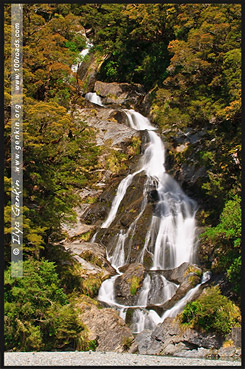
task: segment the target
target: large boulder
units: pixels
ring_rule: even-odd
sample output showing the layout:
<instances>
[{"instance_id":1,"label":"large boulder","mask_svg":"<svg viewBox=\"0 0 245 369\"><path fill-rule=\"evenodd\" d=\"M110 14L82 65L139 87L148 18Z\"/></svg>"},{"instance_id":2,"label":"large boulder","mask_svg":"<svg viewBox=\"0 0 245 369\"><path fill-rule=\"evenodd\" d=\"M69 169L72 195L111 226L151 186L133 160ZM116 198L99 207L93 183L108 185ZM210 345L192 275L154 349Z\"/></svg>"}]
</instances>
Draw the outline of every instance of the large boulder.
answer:
<instances>
[{"instance_id":1,"label":"large boulder","mask_svg":"<svg viewBox=\"0 0 245 369\"><path fill-rule=\"evenodd\" d=\"M102 308L93 304L89 303L89 301L83 302L85 301L78 301L76 305L80 312L79 316L82 322L87 325L88 331L88 340L96 340L98 347L97 345L96 351L105 351L122 352L126 349L129 344L133 339L132 333L123 320L115 310L110 308Z\"/></svg>"},{"instance_id":2,"label":"large boulder","mask_svg":"<svg viewBox=\"0 0 245 369\"><path fill-rule=\"evenodd\" d=\"M218 349L222 346L223 338L215 334L207 333L202 333L190 328L184 329L176 322L174 318L166 318L163 323L158 324L153 331L144 331L138 334L135 339L135 342L138 346L138 352L141 354L168 355L173 355L178 356L179 353L188 350L198 350L199 348L212 349Z\"/></svg>"},{"instance_id":3,"label":"large boulder","mask_svg":"<svg viewBox=\"0 0 245 369\"><path fill-rule=\"evenodd\" d=\"M93 90L96 79L101 66L103 63L106 57L106 55L102 55L94 53L92 53L88 55L87 54L86 58L80 65L77 72L80 79L83 83L83 93L85 93L89 92Z\"/></svg>"},{"instance_id":4,"label":"large boulder","mask_svg":"<svg viewBox=\"0 0 245 369\"><path fill-rule=\"evenodd\" d=\"M99 81L95 81L94 90L102 99L103 104L122 104L128 107L132 106L130 105L136 106L142 101L145 93L143 88L140 84L118 83L117 82L107 83Z\"/></svg>"},{"instance_id":5,"label":"large boulder","mask_svg":"<svg viewBox=\"0 0 245 369\"><path fill-rule=\"evenodd\" d=\"M106 259L106 251L104 246L97 243L80 241L74 241L76 242L64 243L63 245L67 251L68 249L76 260L81 264L83 268L86 272L86 274L102 275L102 279L105 279L117 273L115 270Z\"/></svg>"},{"instance_id":6,"label":"large boulder","mask_svg":"<svg viewBox=\"0 0 245 369\"><path fill-rule=\"evenodd\" d=\"M117 302L121 304L128 305L132 305L136 304L137 300L138 300L145 275L145 270L142 264L138 263L134 263L127 266L125 272L116 279L115 284L115 297Z\"/></svg>"},{"instance_id":7,"label":"large boulder","mask_svg":"<svg viewBox=\"0 0 245 369\"><path fill-rule=\"evenodd\" d=\"M198 274L200 275L202 274L202 270L197 265L186 262L185 262L173 269L163 271L164 276L169 280L178 284L180 284L184 282L191 272L192 273Z\"/></svg>"}]
</instances>

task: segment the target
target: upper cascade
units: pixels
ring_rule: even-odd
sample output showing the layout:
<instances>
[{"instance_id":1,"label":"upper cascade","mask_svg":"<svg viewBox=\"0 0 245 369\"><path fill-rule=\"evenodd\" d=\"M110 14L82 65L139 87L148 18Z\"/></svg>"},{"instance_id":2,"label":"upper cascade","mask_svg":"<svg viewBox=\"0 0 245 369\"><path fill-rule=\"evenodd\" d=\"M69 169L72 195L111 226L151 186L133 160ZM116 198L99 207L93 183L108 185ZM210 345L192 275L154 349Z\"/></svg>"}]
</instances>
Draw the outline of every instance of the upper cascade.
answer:
<instances>
[{"instance_id":1,"label":"upper cascade","mask_svg":"<svg viewBox=\"0 0 245 369\"><path fill-rule=\"evenodd\" d=\"M71 69L74 73L77 72L78 68L80 64L80 60L83 61L84 57L88 54L90 50L93 45L86 36L86 34L85 33L86 43L86 47L79 53L79 57L78 58L77 63L71 66Z\"/></svg>"},{"instance_id":2,"label":"upper cascade","mask_svg":"<svg viewBox=\"0 0 245 369\"><path fill-rule=\"evenodd\" d=\"M128 118L128 123L131 128L138 130L147 130L149 141L139 162L137 170L123 179L119 185L109 213L101 228L107 228L111 225L115 218L121 202L126 195L127 190L135 176L144 171L148 179L147 186L151 186L156 185L158 197L151 223L144 245L142 259L147 248L153 254L153 262L152 269L165 269L174 268L185 262L193 262L194 256L195 232L195 215L196 207L195 202L188 198L174 179L171 178L165 171L165 151L164 144L147 118L131 109L132 110L125 110ZM114 255L113 260L120 260L121 265L115 265L116 268L122 266L124 262L123 258ZM122 234L118 238L118 242L122 243L122 238L126 235ZM122 248L116 247L115 250L122 252ZM168 259L165 258L165 254L169 255Z\"/></svg>"}]
</instances>

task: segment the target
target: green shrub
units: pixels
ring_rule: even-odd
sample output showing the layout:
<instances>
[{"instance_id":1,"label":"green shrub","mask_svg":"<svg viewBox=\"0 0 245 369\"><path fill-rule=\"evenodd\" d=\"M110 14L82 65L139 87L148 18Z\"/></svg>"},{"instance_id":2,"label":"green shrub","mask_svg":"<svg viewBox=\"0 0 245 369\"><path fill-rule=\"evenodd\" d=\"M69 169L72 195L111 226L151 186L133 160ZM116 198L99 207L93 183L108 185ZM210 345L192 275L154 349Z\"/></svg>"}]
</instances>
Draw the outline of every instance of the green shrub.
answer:
<instances>
[{"instance_id":1,"label":"green shrub","mask_svg":"<svg viewBox=\"0 0 245 369\"><path fill-rule=\"evenodd\" d=\"M60 285L60 281L56 272L55 264L46 260L37 260L31 259L23 262L23 268L24 274L22 278L12 278L10 267L5 272L5 349L16 351L35 351L66 348L79 349L81 336L85 333L85 328L78 318L78 314L73 305L69 304L68 299Z\"/></svg>"},{"instance_id":2,"label":"green shrub","mask_svg":"<svg viewBox=\"0 0 245 369\"><path fill-rule=\"evenodd\" d=\"M206 289L200 297L196 300L192 302L187 303L183 312L179 315L179 319L182 325L188 327L206 331L207 332L214 332L219 334L225 336L230 332L232 327L240 325L241 321L241 316L239 308L230 300L225 296L222 295L218 286L214 286Z\"/></svg>"},{"instance_id":3,"label":"green shrub","mask_svg":"<svg viewBox=\"0 0 245 369\"><path fill-rule=\"evenodd\" d=\"M227 276L232 285L234 291L239 297L241 290L241 214L241 198L236 194L233 198L227 201L221 214L219 224L215 227L211 227L201 234L201 242L205 245L211 245L213 252L213 256L212 271L217 273L226 271Z\"/></svg>"}]
</instances>

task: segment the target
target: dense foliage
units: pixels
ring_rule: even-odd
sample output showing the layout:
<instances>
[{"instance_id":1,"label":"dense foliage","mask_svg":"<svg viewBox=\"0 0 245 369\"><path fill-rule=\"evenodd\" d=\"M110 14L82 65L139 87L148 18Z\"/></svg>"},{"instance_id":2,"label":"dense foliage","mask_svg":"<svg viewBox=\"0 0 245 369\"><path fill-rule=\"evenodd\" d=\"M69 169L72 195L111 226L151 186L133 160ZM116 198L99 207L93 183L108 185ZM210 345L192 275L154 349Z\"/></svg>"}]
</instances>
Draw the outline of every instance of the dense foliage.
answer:
<instances>
[{"instance_id":1,"label":"dense foliage","mask_svg":"<svg viewBox=\"0 0 245 369\"><path fill-rule=\"evenodd\" d=\"M217 273L224 271L226 271L227 276L233 287L233 290L239 299L241 295L241 202L239 197L235 196L233 199L226 202L224 209L221 214L219 224L215 227L208 228L201 236L201 242L208 245L212 250L212 262L210 265L211 270ZM206 254L207 259L208 261L208 256Z\"/></svg>"},{"instance_id":2,"label":"dense foliage","mask_svg":"<svg viewBox=\"0 0 245 369\"><path fill-rule=\"evenodd\" d=\"M6 349L28 350L61 349L67 347L88 349L89 344L86 340L86 328L79 323L77 313L71 303L71 294L84 293L92 298L97 292L102 279L81 277L81 270L57 244L63 237L60 223L73 220L73 208L78 201L77 190L86 186L91 186L97 179L95 169L99 167L98 158L101 149L96 146L93 129L86 126L85 122L74 120L73 114L76 104L83 104L82 92L86 85L70 67L79 60L79 52L85 48L84 27L93 45L92 52L106 57L96 78L103 81L143 83L151 104L150 116L170 143L179 132L187 135L190 130L204 134L201 146L189 145L181 152L171 152L176 167L180 167L183 163L205 167L207 174L205 181L197 181L195 190L204 206L201 220L204 230L200 242L202 261L205 267L227 276L233 290L235 300L239 302L241 278L241 97L241 6L237 4L160 4L24 4L24 42L23 49L24 97L24 262L25 278L16 280L10 277L10 248L6 247L5 259L6 263ZM209 290L194 303L188 304L183 314L183 323L224 334L239 321L239 314L235 306L214 288ZM5 153L5 244L9 246L11 227L10 207L11 175L10 150L11 112L10 59L11 17L10 5L5 5L5 69L4 73ZM108 167L116 174L124 160L119 154L109 156Z\"/></svg>"},{"instance_id":3,"label":"dense foliage","mask_svg":"<svg viewBox=\"0 0 245 369\"><path fill-rule=\"evenodd\" d=\"M219 288L216 286L205 289L201 296L197 300L190 302L185 306L184 311L180 314L179 318L184 327L185 326L208 332L214 332L220 335L225 337L230 332L232 327L240 326L241 322L241 315L238 307L233 303L225 296L221 295Z\"/></svg>"},{"instance_id":4,"label":"dense foliage","mask_svg":"<svg viewBox=\"0 0 245 369\"><path fill-rule=\"evenodd\" d=\"M23 279L11 278L10 251L9 245L11 229L11 218L10 195L11 191L10 134L11 130L10 111L10 61L11 56L10 41L11 31L10 5L5 6L5 189L5 245L6 285L5 308L6 319L5 326L6 349L23 350L38 350L65 349L90 349L89 342L86 338L86 328L79 321L77 311L72 307L70 293L77 289L81 294L88 291L82 287L81 271L63 249L57 249L54 243L65 237L61 234L61 223L74 220L73 208L79 199L77 191L96 180L93 173L97 164L99 149L94 143L94 130L87 127L84 122L74 122L72 114L74 103L78 102L81 94L81 82L71 70L72 65L85 45L84 36L79 31L84 30L76 16L65 12L65 5L36 5L24 5L23 65L24 85L24 114L23 118L24 134L24 166L23 170L24 182L24 250ZM47 260L39 260L43 255ZM64 267L64 260L68 263ZM92 289L93 281L89 285Z\"/></svg>"},{"instance_id":5,"label":"dense foliage","mask_svg":"<svg viewBox=\"0 0 245 369\"><path fill-rule=\"evenodd\" d=\"M23 278L11 278L11 270L9 267L5 273L5 339L6 349L25 351L38 350L64 349L67 347L74 349L84 349L88 343L86 329L78 319L74 306L68 302L67 296L65 295L56 272L54 263L48 261L43 259L39 261L32 259L24 261L23 266L24 273Z\"/></svg>"}]
</instances>

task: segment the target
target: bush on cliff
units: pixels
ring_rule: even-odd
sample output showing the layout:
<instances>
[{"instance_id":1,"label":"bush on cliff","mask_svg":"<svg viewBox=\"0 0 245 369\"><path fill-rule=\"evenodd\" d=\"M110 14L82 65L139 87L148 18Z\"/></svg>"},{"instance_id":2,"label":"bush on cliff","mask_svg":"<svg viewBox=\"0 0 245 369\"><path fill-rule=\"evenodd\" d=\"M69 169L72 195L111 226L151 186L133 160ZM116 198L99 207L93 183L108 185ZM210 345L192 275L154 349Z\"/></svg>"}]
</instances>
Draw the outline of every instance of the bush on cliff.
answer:
<instances>
[{"instance_id":1,"label":"bush on cliff","mask_svg":"<svg viewBox=\"0 0 245 369\"><path fill-rule=\"evenodd\" d=\"M182 325L187 327L194 328L198 330L202 330L208 332L213 332L225 336L230 332L232 327L240 326L241 322L241 316L239 308L231 301L227 297L222 295L220 291L218 286L214 286L206 289L198 299L192 302L187 303L183 312L179 315L179 319Z\"/></svg>"}]
</instances>

